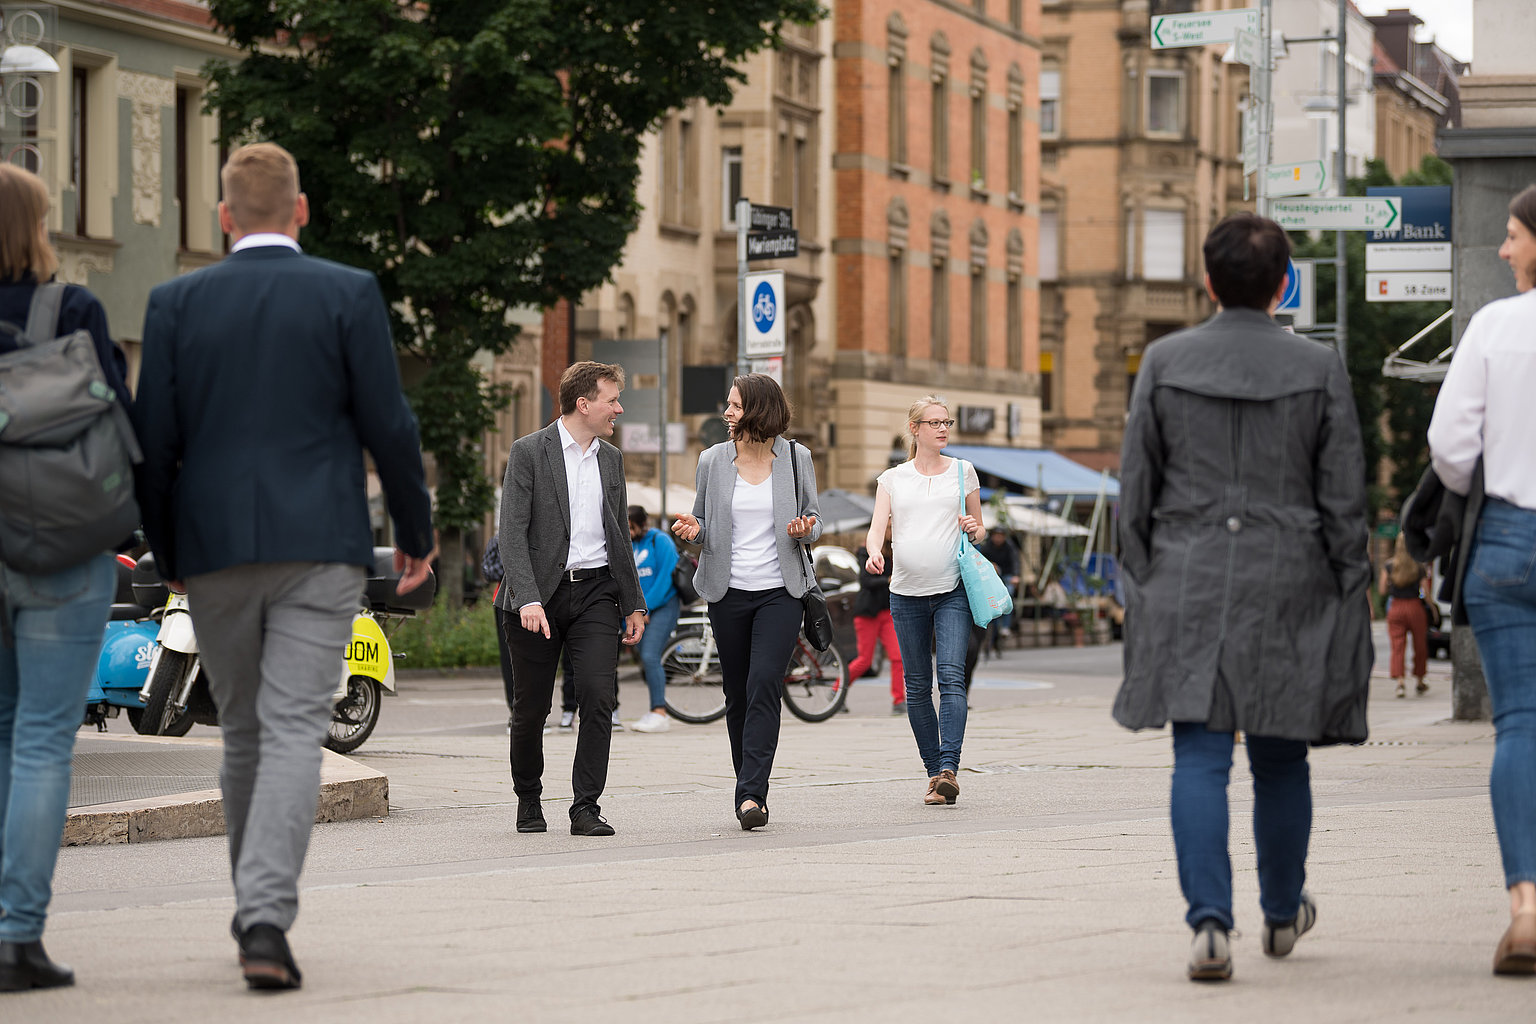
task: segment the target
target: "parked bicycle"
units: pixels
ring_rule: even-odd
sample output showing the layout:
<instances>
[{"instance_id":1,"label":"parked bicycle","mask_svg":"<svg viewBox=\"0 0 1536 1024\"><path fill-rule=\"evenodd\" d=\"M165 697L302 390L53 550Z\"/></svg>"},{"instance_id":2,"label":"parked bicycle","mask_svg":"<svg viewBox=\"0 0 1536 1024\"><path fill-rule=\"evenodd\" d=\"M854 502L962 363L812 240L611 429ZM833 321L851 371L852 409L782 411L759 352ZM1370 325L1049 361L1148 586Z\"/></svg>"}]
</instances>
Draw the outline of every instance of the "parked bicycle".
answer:
<instances>
[{"instance_id":1,"label":"parked bicycle","mask_svg":"<svg viewBox=\"0 0 1536 1024\"><path fill-rule=\"evenodd\" d=\"M723 684L714 632L706 615L695 612L681 618L671 641L660 656L665 674L665 702L668 713L680 721L698 724L714 721L726 714ZM793 715L807 722L825 721L845 706L849 684L843 659L835 643L824 652L817 651L801 632L797 635L795 648L784 678L782 698Z\"/></svg>"}]
</instances>

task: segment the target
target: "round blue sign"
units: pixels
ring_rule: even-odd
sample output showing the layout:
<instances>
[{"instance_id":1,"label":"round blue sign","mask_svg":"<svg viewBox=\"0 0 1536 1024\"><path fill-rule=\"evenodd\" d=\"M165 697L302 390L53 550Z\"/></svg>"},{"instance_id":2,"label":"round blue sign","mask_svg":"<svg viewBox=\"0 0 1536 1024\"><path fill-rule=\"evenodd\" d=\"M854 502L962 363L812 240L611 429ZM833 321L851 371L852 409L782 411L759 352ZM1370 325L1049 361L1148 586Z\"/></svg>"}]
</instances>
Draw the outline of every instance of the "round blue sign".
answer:
<instances>
[{"instance_id":1,"label":"round blue sign","mask_svg":"<svg viewBox=\"0 0 1536 1024\"><path fill-rule=\"evenodd\" d=\"M777 316L777 308L773 287L766 281L761 281L753 293L751 309L752 320L759 333L767 333L772 328Z\"/></svg>"},{"instance_id":2,"label":"round blue sign","mask_svg":"<svg viewBox=\"0 0 1536 1024\"><path fill-rule=\"evenodd\" d=\"M1288 259L1286 289L1276 311L1299 310L1300 302L1300 277L1298 269L1293 260Z\"/></svg>"}]
</instances>

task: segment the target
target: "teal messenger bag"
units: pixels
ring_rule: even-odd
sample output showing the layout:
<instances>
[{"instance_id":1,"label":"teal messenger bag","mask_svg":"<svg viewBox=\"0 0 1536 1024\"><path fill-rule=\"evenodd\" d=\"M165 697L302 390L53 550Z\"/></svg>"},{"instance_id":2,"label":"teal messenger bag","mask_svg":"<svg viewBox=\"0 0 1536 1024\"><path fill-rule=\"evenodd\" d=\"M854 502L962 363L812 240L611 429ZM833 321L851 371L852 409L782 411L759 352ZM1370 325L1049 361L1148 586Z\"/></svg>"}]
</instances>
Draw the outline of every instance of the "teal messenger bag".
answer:
<instances>
[{"instance_id":1,"label":"teal messenger bag","mask_svg":"<svg viewBox=\"0 0 1536 1024\"><path fill-rule=\"evenodd\" d=\"M958 554L959 568L974 622L977 627L986 627L994 620L1011 612L1013 608L1013 601L1004 582L995 567L970 541L962 532ZM959 476L960 514L965 515L963 461L957 459L957 472Z\"/></svg>"}]
</instances>

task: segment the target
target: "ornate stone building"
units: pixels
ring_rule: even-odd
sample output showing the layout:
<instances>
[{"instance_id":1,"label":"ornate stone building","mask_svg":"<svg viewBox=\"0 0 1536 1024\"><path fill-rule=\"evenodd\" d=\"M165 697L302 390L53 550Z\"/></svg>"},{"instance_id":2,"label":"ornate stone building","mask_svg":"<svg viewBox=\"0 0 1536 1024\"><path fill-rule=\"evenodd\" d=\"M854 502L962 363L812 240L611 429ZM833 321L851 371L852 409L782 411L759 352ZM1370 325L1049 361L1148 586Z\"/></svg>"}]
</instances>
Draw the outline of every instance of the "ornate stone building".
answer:
<instances>
[{"instance_id":1,"label":"ornate stone building","mask_svg":"<svg viewBox=\"0 0 1536 1024\"><path fill-rule=\"evenodd\" d=\"M1416 42L1413 30L1424 23L1408 9L1391 9L1384 15L1368 18L1375 29L1374 79L1375 85L1376 155L1395 179L1418 167L1425 156L1436 152L1436 133L1442 129L1461 125L1458 77L1466 70L1466 62L1458 61L1432 42Z\"/></svg>"}]
</instances>

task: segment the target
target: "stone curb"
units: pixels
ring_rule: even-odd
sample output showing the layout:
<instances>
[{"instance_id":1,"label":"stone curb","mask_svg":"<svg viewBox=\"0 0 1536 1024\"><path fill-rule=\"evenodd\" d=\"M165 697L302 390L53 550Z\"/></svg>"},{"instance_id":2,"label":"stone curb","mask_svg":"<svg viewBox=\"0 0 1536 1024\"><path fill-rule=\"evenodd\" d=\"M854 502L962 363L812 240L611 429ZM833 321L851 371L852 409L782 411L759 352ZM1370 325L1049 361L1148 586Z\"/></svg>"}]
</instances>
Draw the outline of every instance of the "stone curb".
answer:
<instances>
[{"instance_id":1,"label":"stone curb","mask_svg":"<svg viewBox=\"0 0 1536 1024\"><path fill-rule=\"evenodd\" d=\"M60 846L74 846L145 842L153 840L218 836L226 833L219 790L206 790L87 806L69 811ZM388 816L389 780L385 774L325 749L321 769L321 786L315 819L317 823ZM188 744L223 746L218 739L189 740L142 737L136 741L147 745ZM114 742L125 742L121 737L113 737Z\"/></svg>"}]
</instances>

